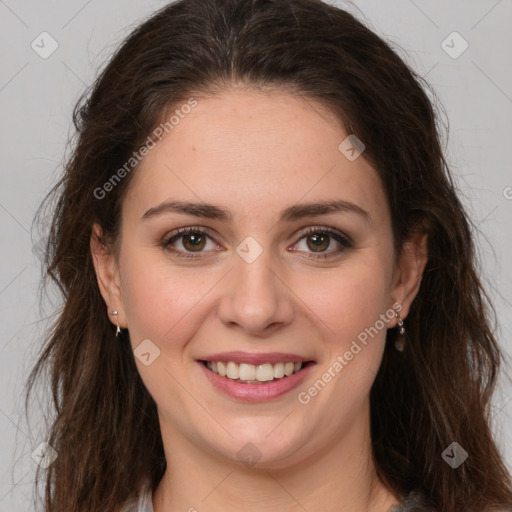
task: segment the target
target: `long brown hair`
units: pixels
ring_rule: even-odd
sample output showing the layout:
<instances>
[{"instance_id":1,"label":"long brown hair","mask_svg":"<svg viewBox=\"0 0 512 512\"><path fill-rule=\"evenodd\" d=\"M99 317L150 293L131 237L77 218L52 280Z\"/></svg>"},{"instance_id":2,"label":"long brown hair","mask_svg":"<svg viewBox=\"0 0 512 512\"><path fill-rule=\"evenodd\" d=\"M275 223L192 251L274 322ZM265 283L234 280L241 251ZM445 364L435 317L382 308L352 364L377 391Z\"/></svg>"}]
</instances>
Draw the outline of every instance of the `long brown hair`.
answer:
<instances>
[{"instance_id":1,"label":"long brown hair","mask_svg":"<svg viewBox=\"0 0 512 512\"><path fill-rule=\"evenodd\" d=\"M345 11L316 0L180 0L163 8L131 33L75 108L76 138L62 178L48 198L55 198L47 249L47 276L60 287L64 304L27 382L27 402L38 378L47 370L54 414L47 441L59 453L45 477L45 506L47 512L115 512L148 478L155 489L166 468L156 406L141 380L135 364L127 331L117 342L98 288L89 247L92 224L100 224L107 244L114 244L118 236L121 203L136 168L128 169L112 187L104 186L135 153L169 110L187 99L224 90L235 84L259 88L270 87L297 94L323 105L340 118L348 133L355 134L367 146L364 155L380 174L390 207L397 250L419 224L428 229L428 261L419 292L407 318L407 348L401 353L393 349L395 329L389 330L383 361L371 392L371 424L375 463L380 477L397 496L417 489L438 512L498 510L512 505L511 480L491 434L489 405L502 357L493 333L490 304L477 275L472 226L458 198L441 148L439 127L423 81L397 55L389 45ZM440 455L454 441L470 453L466 461L453 470Z\"/></svg>"}]
</instances>

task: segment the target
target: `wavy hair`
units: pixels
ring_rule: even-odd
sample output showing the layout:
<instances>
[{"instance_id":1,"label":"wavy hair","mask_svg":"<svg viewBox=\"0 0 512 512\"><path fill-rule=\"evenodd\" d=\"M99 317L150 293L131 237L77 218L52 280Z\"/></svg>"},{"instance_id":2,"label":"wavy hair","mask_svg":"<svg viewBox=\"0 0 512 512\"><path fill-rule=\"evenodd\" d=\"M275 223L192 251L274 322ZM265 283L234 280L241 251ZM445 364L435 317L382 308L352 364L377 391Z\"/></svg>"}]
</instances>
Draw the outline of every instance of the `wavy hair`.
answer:
<instances>
[{"instance_id":1,"label":"wavy hair","mask_svg":"<svg viewBox=\"0 0 512 512\"><path fill-rule=\"evenodd\" d=\"M375 462L380 479L398 496L419 490L437 512L478 512L512 507L511 480L491 433L490 402L502 357L491 320L493 311L478 276L472 225L459 199L442 150L439 124L424 81L406 65L393 48L348 12L317 0L180 0L165 7L138 26L120 46L91 87L79 100L73 117L76 133L62 178L47 197L53 209L47 249L46 281L57 283L64 301L27 382L26 404L39 378L47 373L53 416L46 441L60 454L44 475L44 500L46 512L117 512L147 479L155 488L167 468L155 404L139 377L127 331L117 343L98 288L89 245L94 222L101 226L106 244L115 244L118 236L121 204L137 165L101 199L97 192L133 155L170 110L192 96L197 98L237 87L278 89L319 103L339 118L348 133L354 133L367 146L364 155L380 175L391 211L394 241L398 252L410 234L420 226L428 232L428 261L419 291L407 319L407 349L401 353L392 349L397 329L389 329L382 364L371 391L371 431ZM455 440L471 454L457 470L453 470L440 455Z\"/></svg>"}]
</instances>

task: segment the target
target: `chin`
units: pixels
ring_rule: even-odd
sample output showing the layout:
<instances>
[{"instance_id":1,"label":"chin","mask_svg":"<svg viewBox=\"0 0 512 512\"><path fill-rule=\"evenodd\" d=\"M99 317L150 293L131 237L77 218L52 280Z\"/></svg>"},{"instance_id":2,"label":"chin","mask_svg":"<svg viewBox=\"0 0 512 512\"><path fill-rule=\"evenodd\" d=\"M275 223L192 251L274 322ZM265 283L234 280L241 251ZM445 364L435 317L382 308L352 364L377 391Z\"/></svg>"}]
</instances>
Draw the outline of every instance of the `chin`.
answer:
<instances>
[{"instance_id":1,"label":"chin","mask_svg":"<svg viewBox=\"0 0 512 512\"><path fill-rule=\"evenodd\" d=\"M304 439L290 435L292 430L288 424L286 429L276 428L283 418L272 422L272 427L268 428L269 420L262 422L259 426L255 425L249 428L235 430L234 438L226 438L224 447L219 443L212 443L212 449L218 452L222 452L222 456L235 462L241 463L249 468L262 469L275 469L284 468L299 461L298 452L307 443L307 437L304 433Z\"/></svg>"}]
</instances>

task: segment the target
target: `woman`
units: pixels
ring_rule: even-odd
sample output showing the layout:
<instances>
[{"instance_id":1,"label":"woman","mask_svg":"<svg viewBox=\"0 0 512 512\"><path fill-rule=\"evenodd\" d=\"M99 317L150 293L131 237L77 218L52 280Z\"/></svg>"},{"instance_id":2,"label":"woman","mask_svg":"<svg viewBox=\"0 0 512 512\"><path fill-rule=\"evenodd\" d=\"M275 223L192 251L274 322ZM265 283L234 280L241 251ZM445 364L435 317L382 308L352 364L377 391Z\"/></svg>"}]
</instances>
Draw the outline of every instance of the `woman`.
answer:
<instances>
[{"instance_id":1,"label":"woman","mask_svg":"<svg viewBox=\"0 0 512 512\"><path fill-rule=\"evenodd\" d=\"M501 357L487 317L487 299L476 272L470 223L457 197L440 146L434 113L419 79L383 41L346 12L317 0L181 0L162 9L129 36L76 110L77 143L59 186L48 248L48 273L64 293L64 306L30 380L29 390L43 367L51 370L56 416L47 441L59 454L47 471L45 508L49 512L216 510L399 511L435 510L439 512L509 510L512 506L511 481L491 434L487 415Z\"/></svg>"}]
</instances>

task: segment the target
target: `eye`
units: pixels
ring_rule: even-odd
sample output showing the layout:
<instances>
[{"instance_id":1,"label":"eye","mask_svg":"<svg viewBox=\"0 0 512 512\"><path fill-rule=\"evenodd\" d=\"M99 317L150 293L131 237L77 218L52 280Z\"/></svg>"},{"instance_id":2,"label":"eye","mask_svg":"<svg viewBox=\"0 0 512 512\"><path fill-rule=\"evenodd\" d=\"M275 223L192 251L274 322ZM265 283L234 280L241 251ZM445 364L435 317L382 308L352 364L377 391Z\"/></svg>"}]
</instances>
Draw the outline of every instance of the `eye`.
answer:
<instances>
[{"instance_id":1,"label":"eye","mask_svg":"<svg viewBox=\"0 0 512 512\"><path fill-rule=\"evenodd\" d=\"M300 250L307 252L310 251L313 253L309 258L316 259L321 259L331 257L337 255L354 246L349 237L338 231L328 228L314 227L298 234L302 235L299 241L294 247L293 251ZM305 248L300 249L302 239L305 239ZM338 245L338 249L332 249L332 245Z\"/></svg>"},{"instance_id":2,"label":"eye","mask_svg":"<svg viewBox=\"0 0 512 512\"><path fill-rule=\"evenodd\" d=\"M205 256L202 254L209 241L210 243L210 249L217 250L221 247L213 241L212 237L202 229L194 227L187 227L178 229L163 240L162 245L165 248L180 257L191 258ZM179 247L174 247L176 243ZM198 253L197 255L192 253Z\"/></svg>"}]
</instances>

